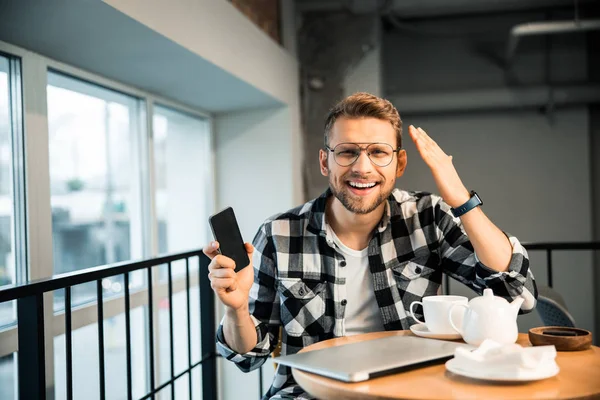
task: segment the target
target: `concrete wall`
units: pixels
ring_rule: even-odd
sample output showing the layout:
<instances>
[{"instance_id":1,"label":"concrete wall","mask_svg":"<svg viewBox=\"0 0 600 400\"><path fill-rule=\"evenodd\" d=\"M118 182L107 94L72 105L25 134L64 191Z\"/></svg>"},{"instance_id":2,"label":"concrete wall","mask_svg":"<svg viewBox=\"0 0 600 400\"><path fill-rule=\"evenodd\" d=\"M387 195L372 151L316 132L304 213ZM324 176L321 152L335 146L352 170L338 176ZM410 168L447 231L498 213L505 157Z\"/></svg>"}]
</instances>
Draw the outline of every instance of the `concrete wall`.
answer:
<instances>
[{"instance_id":1,"label":"concrete wall","mask_svg":"<svg viewBox=\"0 0 600 400\"><path fill-rule=\"evenodd\" d=\"M525 38L520 42L509 70L502 66L509 27L518 23L549 18L559 19L560 15L520 14L489 17L438 20L426 22L415 21L409 29L393 29L384 35L382 48L384 92L397 105L406 127L411 124L423 127L454 159L455 165L466 186L477 191L483 197L485 213L501 228L527 242L554 241L592 241L591 164L595 156L590 150L590 117L585 104L554 108L550 97L541 96L527 107L521 106L519 95L523 89L539 86L546 87L587 82L586 40L584 35L558 35L551 38L537 37ZM591 254L578 252L558 252L553 256L554 286L564 297L578 325L587 329L594 329L594 292ZM400 188L437 192L429 171L410 140L405 140L409 161L406 174L398 183ZM531 265L539 284L546 284L546 254L531 252ZM500 110L489 100L489 107L478 104L494 97L485 95L498 90L516 93L513 104L505 103ZM520 331L541 324L537 313L519 317ZM448 97L448 108L440 101L438 108L415 107L410 101L413 95L425 104L434 102L441 97ZM464 294L473 293L454 282L451 286L453 292ZM475 104L479 106L458 111L452 103ZM403 112L404 104L410 113Z\"/></svg>"},{"instance_id":2,"label":"concrete wall","mask_svg":"<svg viewBox=\"0 0 600 400\"><path fill-rule=\"evenodd\" d=\"M343 81L344 97L345 97L357 92L367 92L378 96L382 96L381 67L381 48L378 46L372 49L363 56L356 65L350 67Z\"/></svg>"},{"instance_id":3,"label":"concrete wall","mask_svg":"<svg viewBox=\"0 0 600 400\"><path fill-rule=\"evenodd\" d=\"M484 201L483 211L499 228L516 236L523 242L556 241L591 241L590 169L587 110L582 108L557 111L552 124L544 115L531 112L493 112L468 115L404 117L405 123L423 127L454 160L454 164L466 186L478 192ZM563 296L579 326L593 330L594 316L591 255L579 252L558 252L553 256L554 286ZM401 189L438 192L429 169L421 159L412 141L404 140L409 159L406 174L397 182ZM546 284L546 253L530 252L531 266L538 283ZM541 324L536 312L519 318L521 332ZM456 282L451 280L451 293L473 296L473 292Z\"/></svg>"},{"instance_id":4,"label":"concrete wall","mask_svg":"<svg viewBox=\"0 0 600 400\"><path fill-rule=\"evenodd\" d=\"M505 68L505 56L509 29L517 24L545 20L550 16L543 13L521 13L514 14L465 18L450 18L407 23L412 29L393 28L383 35L383 79L386 96L429 93L433 94L465 90L526 87L551 83L556 84L587 82L587 72L585 36L581 34L571 34L527 37L520 40L509 68ZM552 19L572 18L572 16L555 14Z\"/></svg>"},{"instance_id":5,"label":"concrete wall","mask_svg":"<svg viewBox=\"0 0 600 400\"><path fill-rule=\"evenodd\" d=\"M232 206L236 213L244 239L248 242L252 240L260 224L269 216L286 210L285 205L293 205L293 188L296 183L289 179L292 169L289 160L292 143L288 136L279 134L283 126L290 125L290 112L287 108L265 109L224 114L215 117L216 172L217 188L217 209Z\"/></svg>"},{"instance_id":6,"label":"concrete wall","mask_svg":"<svg viewBox=\"0 0 600 400\"><path fill-rule=\"evenodd\" d=\"M297 24L299 17L297 16L295 4L293 0L281 0L280 2L281 24L280 22L281 30L281 41L283 46L292 56L297 57Z\"/></svg>"}]
</instances>

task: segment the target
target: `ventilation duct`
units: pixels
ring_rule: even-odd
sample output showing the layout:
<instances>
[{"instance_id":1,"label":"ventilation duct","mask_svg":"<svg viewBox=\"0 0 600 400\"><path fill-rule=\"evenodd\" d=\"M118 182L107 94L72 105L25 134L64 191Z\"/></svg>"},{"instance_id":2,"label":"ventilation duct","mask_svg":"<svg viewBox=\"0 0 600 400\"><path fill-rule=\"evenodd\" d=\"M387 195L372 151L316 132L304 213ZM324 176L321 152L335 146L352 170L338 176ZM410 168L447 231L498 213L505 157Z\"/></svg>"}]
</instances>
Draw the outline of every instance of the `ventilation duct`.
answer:
<instances>
[{"instance_id":1,"label":"ventilation duct","mask_svg":"<svg viewBox=\"0 0 600 400\"><path fill-rule=\"evenodd\" d=\"M571 21L532 22L516 25L510 31L506 55L506 62L509 66L514 57L516 49L520 39L527 36L559 34L566 33L583 32L600 29L600 20L575 20Z\"/></svg>"}]
</instances>

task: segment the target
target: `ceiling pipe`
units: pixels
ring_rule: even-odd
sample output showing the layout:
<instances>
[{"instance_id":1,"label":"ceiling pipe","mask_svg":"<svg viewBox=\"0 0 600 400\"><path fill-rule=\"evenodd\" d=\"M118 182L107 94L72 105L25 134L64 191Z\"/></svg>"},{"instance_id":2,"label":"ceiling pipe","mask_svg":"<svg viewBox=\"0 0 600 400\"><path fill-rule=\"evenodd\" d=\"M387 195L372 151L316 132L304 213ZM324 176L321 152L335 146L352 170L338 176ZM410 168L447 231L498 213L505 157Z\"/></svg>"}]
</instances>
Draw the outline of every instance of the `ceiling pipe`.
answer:
<instances>
[{"instance_id":1,"label":"ceiling pipe","mask_svg":"<svg viewBox=\"0 0 600 400\"><path fill-rule=\"evenodd\" d=\"M432 93L392 93L385 95L398 109L403 115L432 115L440 113L457 113L485 111L544 109L549 106L549 95L552 100L551 104L552 108L559 108L571 106L580 106L600 102L600 85L596 84L582 83L569 85L551 86L546 85L514 88L499 88L464 90Z\"/></svg>"},{"instance_id":2,"label":"ceiling pipe","mask_svg":"<svg viewBox=\"0 0 600 400\"><path fill-rule=\"evenodd\" d=\"M520 24L513 27L510 31L506 54L506 64L509 66L514 57L517 46L521 37L527 36L540 35L560 34L565 33L583 32L600 29L600 20L575 20L571 21L532 22Z\"/></svg>"}]
</instances>

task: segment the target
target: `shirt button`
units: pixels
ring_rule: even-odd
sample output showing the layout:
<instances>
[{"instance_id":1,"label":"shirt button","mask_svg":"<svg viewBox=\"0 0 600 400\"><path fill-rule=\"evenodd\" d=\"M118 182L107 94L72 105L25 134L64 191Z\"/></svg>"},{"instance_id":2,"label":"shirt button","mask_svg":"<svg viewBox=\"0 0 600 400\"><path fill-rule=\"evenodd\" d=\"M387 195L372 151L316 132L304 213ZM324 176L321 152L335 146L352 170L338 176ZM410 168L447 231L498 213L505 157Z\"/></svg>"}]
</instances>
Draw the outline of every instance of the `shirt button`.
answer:
<instances>
[{"instance_id":1,"label":"shirt button","mask_svg":"<svg viewBox=\"0 0 600 400\"><path fill-rule=\"evenodd\" d=\"M344 298L341 302L341 305L344 306L347 304L347 300L345 299Z\"/></svg>"},{"instance_id":2,"label":"shirt button","mask_svg":"<svg viewBox=\"0 0 600 400\"><path fill-rule=\"evenodd\" d=\"M304 296L305 292L306 291L302 288L300 288L298 292L300 296Z\"/></svg>"},{"instance_id":3,"label":"shirt button","mask_svg":"<svg viewBox=\"0 0 600 400\"><path fill-rule=\"evenodd\" d=\"M420 274L422 271L423 270L419 267L416 267L415 269L415 273Z\"/></svg>"},{"instance_id":4,"label":"shirt button","mask_svg":"<svg viewBox=\"0 0 600 400\"><path fill-rule=\"evenodd\" d=\"M346 261L342 260L340 263L340 265L341 267L345 267L346 265Z\"/></svg>"}]
</instances>

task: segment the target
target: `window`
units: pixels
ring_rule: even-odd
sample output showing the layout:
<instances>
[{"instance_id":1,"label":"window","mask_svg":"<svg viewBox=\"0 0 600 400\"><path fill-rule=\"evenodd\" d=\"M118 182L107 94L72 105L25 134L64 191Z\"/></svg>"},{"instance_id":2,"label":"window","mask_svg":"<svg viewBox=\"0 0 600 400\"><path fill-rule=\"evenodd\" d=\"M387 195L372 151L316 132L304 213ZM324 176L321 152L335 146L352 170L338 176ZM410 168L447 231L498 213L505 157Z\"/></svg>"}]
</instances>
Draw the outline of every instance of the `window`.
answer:
<instances>
[{"instance_id":1,"label":"window","mask_svg":"<svg viewBox=\"0 0 600 400\"><path fill-rule=\"evenodd\" d=\"M21 123L20 82L20 66L18 60L0 55L0 287L23 281L24 276L20 273L25 271L25 260L18 252L25 253L26 248L24 236L23 206L24 208L22 165L17 164L23 160L22 153ZM0 303L0 328L14 323L16 319L15 301Z\"/></svg>"},{"instance_id":2,"label":"window","mask_svg":"<svg viewBox=\"0 0 600 400\"><path fill-rule=\"evenodd\" d=\"M17 399L16 384L17 384L16 379L17 374L16 371L16 353L15 353L0 358L0 399Z\"/></svg>"},{"instance_id":3,"label":"window","mask_svg":"<svg viewBox=\"0 0 600 400\"><path fill-rule=\"evenodd\" d=\"M153 127L156 212L158 227L158 253L169 253L201 248L209 239L208 217L212 206L211 192L212 194L211 150L209 121L169 109L165 107L156 106L154 110ZM173 268L173 275L185 274L185 263L174 263ZM160 268L160 278L166 278L166 268Z\"/></svg>"},{"instance_id":4,"label":"window","mask_svg":"<svg viewBox=\"0 0 600 400\"><path fill-rule=\"evenodd\" d=\"M0 51L12 51L15 56L0 54L0 287L27 281L27 266L31 266L31 278L61 274L97 266L197 248L209 240L208 215L213 212L212 157L209 120L191 110L179 111L163 106L154 106L154 115L146 114L146 107L152 108L152 99L145 93L0 42ZM197 285L198 258L190 258L191 292L191 334L188 338L185 262L173 262L173 305L166 298L166 265L155 267L152 272L158 279L154 279L154 356L157 384L170 376L170 335L168 309L174 309L174 366L177 374L187 367L189 350L194 363L201 359L199 293ZM72 288L73 362L73 386L75 398L98 392L98 336L96 318L96 282ZM106 398L126 398L126 358L122 276L103 280ZM137 399L149 390L149 343L146 270L130 273L133 395ZM16 302L0 303L0 399L16 398L18 387L16 329ZM55 372L46 382L58 399L66 398L65 334L55 330L52 346L47 347L46 370ZM177 399L185 394L190 383L195 397L201 396L201 365L192 372L176 381ZM54 305L54 318L46 321L47 327L63 326L64 290L53 291ZM33 127L27 142L29 153L29 188L35 188L25 202L25 156L24 127ZM33 233L29 244L26 228L44 227L51 219L52 235ZM35 112L22 114L21 78L27 83L26 102ZM39 162L39 152L48 150L48 165ZM26 123L29 116L42 123L47 116L47 132L43 131L45 124ZM29 66L22 73L18 56L25 59ZM146 125L150 120L157 130L148 133ZM31 261L27 259L28 245L33 249ZM25 218L28 204L35 211ZM162 391L165 398L169 397L169 388ZM38 97L46 89L46 100Z\"/></svg>"},{"instance_id":5,"label":"window","mask_svg":"<svg viewBox=\"0 0 600 400\"><path fill-rule=\"evenodd\" d=\"M9 66L8 59L0 56L0 287L15 283L15 276L14 259L12 253L13 246L12 239L12 229L11 229L13 217L12 198L12 162L10 113L9 106L10 102L9 95L9 76L8 78ZM4 325L14 320L13 303L0 303L0 325Z\"/></svg>"},{"instance_id":6,"label":"window","mask_svg":"<svg viewBox=\"0 0 600 400\"><path fill-rule=\"evenodd\" d=\"M73 398L91 400L99 398L99 367L98 344L98 325L95 323L72 331L73 357ZM114 317L104 319L105 386L107 399L127 399L126 339L125 314L120 314ZM133 398L139 398L147 392L147 379L149 367L146 361L146 324L143 306L131 310L131 346L132 392ZM66 399L66 364L65 335L61 335L54 338L55 364L55 396L56 400Z\"/></svg>"},{"instance_id":7,"label":"window","mask_svg":"<svg viewBox=\"0 0 600 400\"><path fill-rule=\"evenodd\" d=\"M49 146L54 274L58 274L121 261L141 258L143 254L144 233L141 194L141 127L142 103L139 99L53 72L48 72L48 105ZM96 286L92 283L73 288L73 304L77 305L96 299ZM104 297L123 294L122 277L103 281ZM140 287L143 283L143 272L131 274L131 288ZM64 290L55 293L55 311L64 307Z\"/></svg>"},{"instance_id":8,"label":"window","mask_svg":"<svg viewBox=\"0 0 600 400\"><path fill-rule=\"evenodd\" d=\"M208 217L212 208L212 191L210 127L207 120L160 106L154 106L153 128L156 213L159 253L171 253L200 248L209 240ZM176 375L187 367L187 300L185 290L173 296L173 305L169 304L168 298L161 299L159 305L160 351L159 383L169 380L171 367L170 354L169 308L173 308L174 334L174 369ZM200 334L199 307L199 294L197 287L190 290L191 333L193 338L198 338ZM188 376L186 375L177 380L175 387L176 398L187 399ZM201 365L192 371L192 392L200 393L199 380ZM185 274L185 262L176 262L172 264L172 275L179 277ZM192 364L200 359L200 343L191 341ZM196 275L198 270L198 259L194 258L189 261L190 275ZM164 266L159 267L159 276L162 281L167 280L168 269ZM161 398L170 399L170 390L162 390Z\"/></svg>"},{"instance_id":9,"label":"window","mask_svg":"<svg viewBox=\"0 0 600 400\"><path fill-rule=\"evenodd\" d=\"M25 253L26 247L24 238L23 207L23 169L18 160L23 160L21 131L22 121L21 117L22 111L20 88L20 63L18 59L4 56L0 54L0 288L20 282L24 280L25 260L18 252ZM4 355L0 353L0 399L16 399L17 374L16 369L16 353ZM0 303L0 331L16 323L16 301Z\"/></svg>"},{"instance_id":10,"label":"window","mask_svg":"<svg viewBox=\"0 0 600 400\"><path fill-rule=\"evenodd\" d=\"M173 295L173 315L174 335L173 339L174 347L174 372L176 376L188 367L187 302L186 292L183 291ZM159 303L159 334L160 342L159 349L160 353L159 384L166 382L170 379L170 338L169 311L170 305L167 298L163 298ZM193 365L200 360L200 325L199 292L197 287L192 287L190 291L190 303L191 359ZM177 400L188 400L189 375L185 374L175 382L175 396ZM200 391L199 380L192 379L192 392ZM197 258L190 259L190 267L192 271L197 271ZM161 392L161 399L170 399L170 388ZM192 370L192 377L201 369L201 365Z\"/></svg>"}]
</instances>

